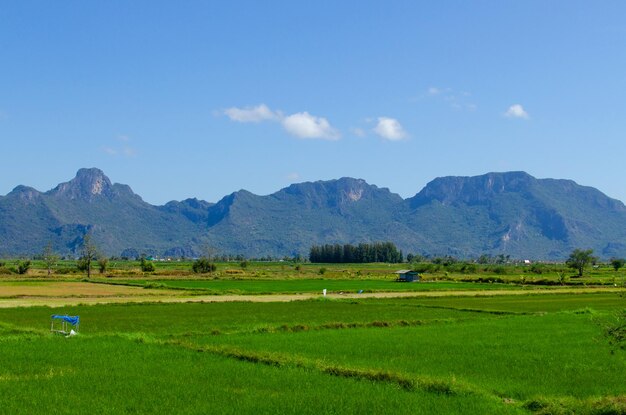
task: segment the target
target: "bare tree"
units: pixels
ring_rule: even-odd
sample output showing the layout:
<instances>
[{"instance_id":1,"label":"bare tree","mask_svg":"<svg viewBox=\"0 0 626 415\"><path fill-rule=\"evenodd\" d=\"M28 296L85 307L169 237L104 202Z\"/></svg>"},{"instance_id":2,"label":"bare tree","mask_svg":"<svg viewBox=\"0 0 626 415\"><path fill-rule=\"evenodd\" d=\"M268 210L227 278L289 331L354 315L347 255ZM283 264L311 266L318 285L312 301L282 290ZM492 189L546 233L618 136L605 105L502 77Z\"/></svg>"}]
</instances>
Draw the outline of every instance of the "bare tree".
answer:
<instances>
[{"instance_id":1,"label":"bare tree","mask_svg":"<svg viewBox=\"0 0 626 415\"><path fill-rule=\"evenodd\" d=\"M92 262L96 261L98 257L98 251L96 246L92 240L91 234L87 234L83 237L83 241L80 262L80 267L87 271L87 278L90 278L91 274L91 268Z\"/></svg>"},{"instance_id":2,"label":"bare tree","mask_svg":"<svg viewBox=\"0 0 626 415\"><path fill-rule=\"evenodd\" d=\"M51 242L49 242L44 249L42 255L43 260L47 268L47 275L50 276L52 272L52 267L59 261L59 257L54 250Z\"/></svg>"}]
</instances>

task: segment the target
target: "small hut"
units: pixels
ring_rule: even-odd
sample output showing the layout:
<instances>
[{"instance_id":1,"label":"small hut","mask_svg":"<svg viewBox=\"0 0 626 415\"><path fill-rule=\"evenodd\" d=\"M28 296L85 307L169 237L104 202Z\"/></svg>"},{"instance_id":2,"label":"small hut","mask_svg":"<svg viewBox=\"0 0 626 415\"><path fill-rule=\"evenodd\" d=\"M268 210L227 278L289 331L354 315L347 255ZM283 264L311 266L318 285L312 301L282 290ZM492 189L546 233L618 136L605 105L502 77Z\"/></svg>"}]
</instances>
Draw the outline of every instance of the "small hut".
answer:
<instances>
[{"instance_id":1,"label":"small hut","mask_svg":"<svg viewBox=\"0 0 626 415\"><path fill-rule=\"evenodd\" d=\"M395 272L397 276L396 281L399 282L416 282L420 280L420 276L418 272L410 270L400 270Z\"/></svg>"}]
</instances>

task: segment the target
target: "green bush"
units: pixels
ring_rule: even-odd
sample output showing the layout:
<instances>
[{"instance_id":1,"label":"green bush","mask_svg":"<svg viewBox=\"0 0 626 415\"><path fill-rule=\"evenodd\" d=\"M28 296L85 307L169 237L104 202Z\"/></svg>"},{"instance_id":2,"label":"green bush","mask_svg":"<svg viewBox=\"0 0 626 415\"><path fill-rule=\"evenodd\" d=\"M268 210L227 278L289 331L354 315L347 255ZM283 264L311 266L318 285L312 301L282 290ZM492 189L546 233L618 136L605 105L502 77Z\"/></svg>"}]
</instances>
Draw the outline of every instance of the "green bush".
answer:
<instances>
[{"instance_id":1,"label":"green bush","mask_svg":"<svg viewBox=\"0 0 626 415\"><path fill-rule=\"evenodd\" d=\"M143 273L144 272L154 272L155 270L154 264L150 261L148 261L144 258L141 258L140 267Z\"/></svg>"},{"instance_id":2,"label":"green bush","mask_svg":"<svg viewBox=\"0 0 626 415\"><path fill-rule=\"evenodd\" d=\"M62 268L58 268L54 270L54 273L57 274L75 274L81 271L84 271L84 269L72 268L68 267L64 267Z\"/></svg>"},{"instance_id":3,"label":"green bush","mask_svg":"<svg viewBox=\"0 0 626 415\"><path fill-rule=\"evenodd\" d=\"M87 270L87 269L89 266L88 262L85 258L81 258L76 262L76 266L77 270L82 272Z\"/></svg>"},{"instance_id":4,"label":"green bush","mask_svg":"<svg viewBox=\"0 0 626 415\"><path fill-rule=\"evenodd\" d=\"M433 273L437 272L441 269L441 265L440 264L430 263L418 263L418 264L413 265L412 270L417 272L420 273Z\"/></svg>"},{"instance_id":5,"label":"green bush","mask_svg":"<svg viewBox=\"0 0 626 415\"><path fill-rule=\"evenodd\" d=\"M108 259L106 258L102 258L98 260L98 266L100 274L104 274L106 272L108 264Z\"/></svg>"},{"instance_id":6,"label":"green bush","mask_svg":"<svg viewBox=\"0 0 626 415\"><path fill-rule=\"evenodd\" d=\"M192 269L194 273L210 273L216 270L217 268L215 264L207 258L198 258L192 265Z\"/></svg>"},{"instance_id":7,"label":"green bush","mask_svg":"<svg viewBox=\"0 0 626 415\"><path fill-rule=\"evenodd\" d=\"M499 275L503 275L507 273L507 271L506 267L502 266L495 266L490 268L489 267L489 271Z\"/></svg>"},{"instance_id":8,"label":"green bush","mask_svg":"<svg viewBox=\"0 0 626 415\"><path fill-rule=\"evenodd\" d=\"M450 265L446 267L447 271L452 272L456 272L466 274L473 274L477 272L478 268L475 264L463 262L464 263L458 263L450 264Z\"/></svg>"},{"instance_id":9,"label":"green bush","mask_svg":"<svg viewBox=\"0 0 626 415\"><path fill-rule=\"evenodd\" d=\"M19 261L17 264L17 273L21 275L26 274L30 268L31 262L27 260L25 261Z\"/></svg>"}]
</instances>

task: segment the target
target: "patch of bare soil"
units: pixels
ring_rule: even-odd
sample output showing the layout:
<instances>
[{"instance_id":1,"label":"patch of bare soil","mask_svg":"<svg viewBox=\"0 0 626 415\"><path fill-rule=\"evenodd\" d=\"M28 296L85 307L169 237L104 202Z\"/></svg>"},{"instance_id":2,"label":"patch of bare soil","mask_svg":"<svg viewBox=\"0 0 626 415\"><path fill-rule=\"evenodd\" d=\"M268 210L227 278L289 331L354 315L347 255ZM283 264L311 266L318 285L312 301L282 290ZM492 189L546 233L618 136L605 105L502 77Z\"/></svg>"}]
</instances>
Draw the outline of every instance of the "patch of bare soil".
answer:
<instances>
[{"instance_id":1,"label":"patch of bare soil","mask_svg":"<svg viewBox=\"0 0 626 415\"><path fill-rule=\"evenodd\" d=\"M52 283L48 285L30 287L26 290L21 286L14 287L12 291L8 290L9 287L0 285L0 308L39 306L57 307L87 304L158 302L166 303L205 302L278 302L300 301L321 298L320 294L231 295L202 295L190 296L183 292L178 291L146 289L134 287L84 283ZM618 292L624 290L609 288L560 288L551 290L537 290L533 291L523 290L454 291L396 292L333 294L326 295L331 299L394 298L421 297L488 296L539 295L562 293L570 293ZM15 295L7 295L10 291Z\"/></svg>"},{"instance_id":2,"label":"patch of bare soil","mask_svg":"<svg viewBox=\"0 0 626 415\"><path fill-rule=\"evenodd\" d=\"M79 297L83 298L96 297L139 296L161 295L168 296L172 296L175 292L170 290L154 289L146 289L139 287L103 284L97 284L85 282L45 282L47 283L0 284L0 299L6 298L27 297Z\"/></svg>"}]
</instances>

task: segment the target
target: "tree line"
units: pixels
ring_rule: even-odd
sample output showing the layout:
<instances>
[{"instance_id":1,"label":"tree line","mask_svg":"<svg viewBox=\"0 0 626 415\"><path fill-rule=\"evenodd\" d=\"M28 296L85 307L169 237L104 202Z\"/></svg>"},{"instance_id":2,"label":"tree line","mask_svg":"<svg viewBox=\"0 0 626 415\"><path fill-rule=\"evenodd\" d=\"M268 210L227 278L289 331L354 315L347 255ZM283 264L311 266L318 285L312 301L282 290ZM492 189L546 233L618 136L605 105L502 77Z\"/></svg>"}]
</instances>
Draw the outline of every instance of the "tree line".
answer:
<instances>
[{"instance_id":1,"label":"tree line","mask_svg":"<svg viewBox=\"0 0 626 415\"><path fill-rule=\"evenodd\" d=\"M371 263L376 262L399 263L403 262L403 255L401 250L398 250L394 244L390 242L378 242L374 243L362 243L357 245L345 244L335 244L315 245L310 248L309 259L311 263Z\"/></svg>"}]
</instances>

